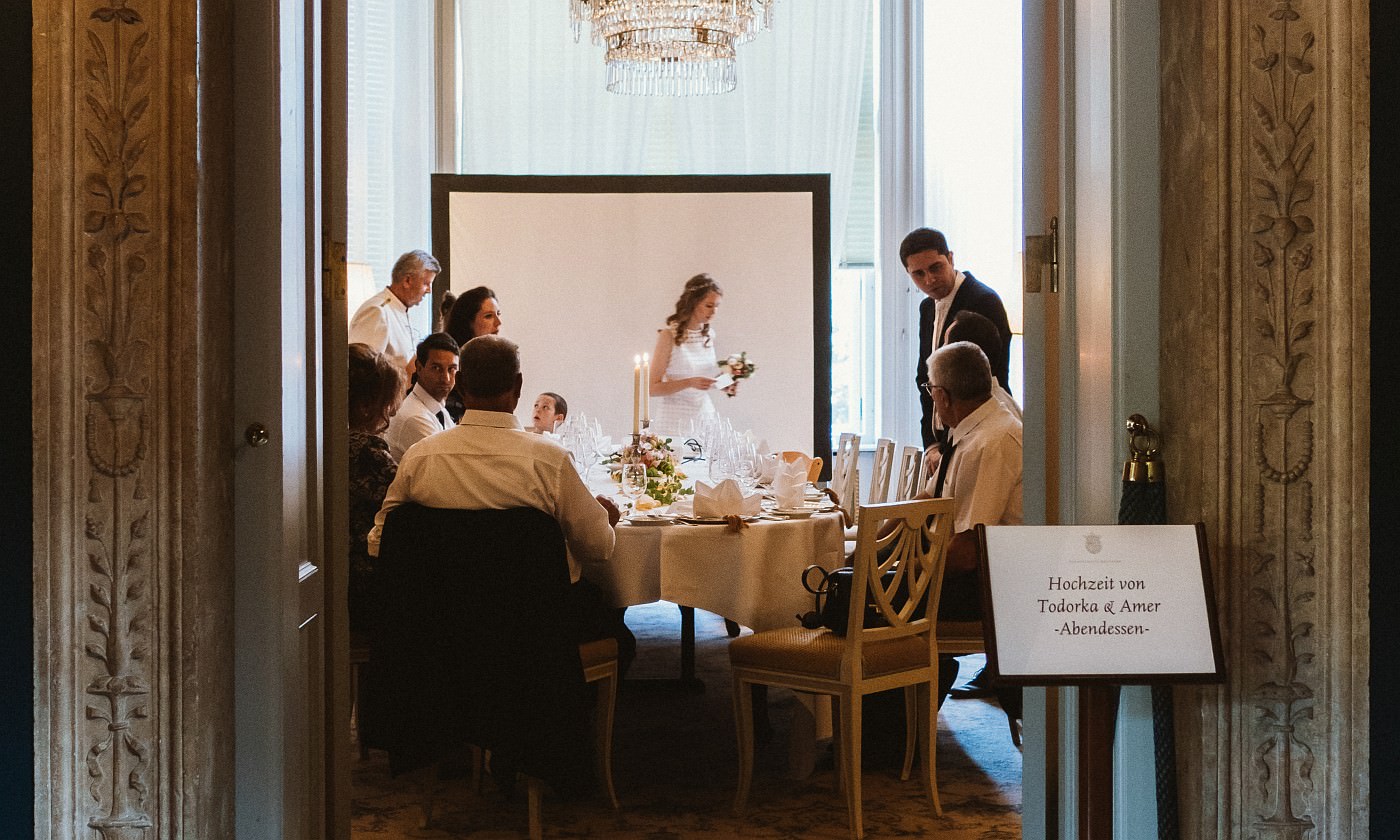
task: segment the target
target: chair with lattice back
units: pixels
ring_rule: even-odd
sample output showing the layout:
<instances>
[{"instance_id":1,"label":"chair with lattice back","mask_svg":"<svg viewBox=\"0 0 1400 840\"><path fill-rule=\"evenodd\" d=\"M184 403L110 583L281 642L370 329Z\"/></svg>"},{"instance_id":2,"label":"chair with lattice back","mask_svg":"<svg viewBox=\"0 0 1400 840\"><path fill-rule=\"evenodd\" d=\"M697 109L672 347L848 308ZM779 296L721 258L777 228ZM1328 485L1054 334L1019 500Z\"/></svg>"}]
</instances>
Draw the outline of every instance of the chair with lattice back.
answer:
<instances>
[{"instance_id":1,"label":"chair with lattice back","mask_svg":"<svg viewBox=\"0 0 1400 840\"><path fill-rule=\"evenodd\" d=\"M922 741L921 776L936 814L942 813L937 787L935 755L939 642L932 616L936 617L954 508L952 499L933 499L862 506L858 512L859 532L847 618L848 631L844 637L824 628L793 627L759 632L732 641L729 645L739 746L739 782L734 805L736 813L743 813L752 777L754 741L753 686L776 686L833 697L839 731L836 739L838 784L845 791L852 836L863 837L861 797L861 740L862 700L867 694L904 687L907 719L903 780L910 775L916 743Z\"/></svg>"}]
</instances>

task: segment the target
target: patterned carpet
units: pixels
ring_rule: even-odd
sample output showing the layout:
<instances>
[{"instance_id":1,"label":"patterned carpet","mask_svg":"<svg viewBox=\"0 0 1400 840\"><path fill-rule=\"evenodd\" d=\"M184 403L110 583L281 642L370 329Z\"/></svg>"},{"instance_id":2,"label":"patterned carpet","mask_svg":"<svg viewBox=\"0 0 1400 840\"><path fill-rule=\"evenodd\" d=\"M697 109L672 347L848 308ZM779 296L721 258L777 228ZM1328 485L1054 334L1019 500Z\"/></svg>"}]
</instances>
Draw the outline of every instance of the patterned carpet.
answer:
<instances>
[{"instance_id":1,"label":"patterned carpet","mask_svg":"<svg viewBox=\"0 0 1400 840\"><path fill-rule=\"evenodd\" d=\"M614 753L614 777L622 808L614 812L601 801L564 803L546 794L543 809L544 835L553 838L621 838L625 840L678 840L682 838L849 838L843 799L835 793L829 753L822 745L817 769L808 780L787 779L787 736L796 700L788 691L774 691L769 700L775 738L756 750L755 773L746 816L736 819L730 809L737 778L737 761L724 624L718 617L697 610L697 674L707 685L703 694L685 694L626 687L619 693ZM867 706L863 778L866 836L871 838L936 836L950 840L1009 840L1020 837L1021 755L1009 739L1005 716L995 704L972 700L949 700L940 713L937 758L944 817L936 817L915 776L908 783L898 780L902 751L901 709L891 702ZM449 782L437 801L434 828L417 829L420 801L414 781L388 777L386 756L377 751L356 766L353 836L357 840L518 838L526 835L524 791L508 804L488 780L480 796L472 795L465 781ZM639 638L638 658L629 677L672 676L678 672L679 613L672 604L630 608L627 619ZM969 658L962 660L965 678L979 663Z\"/></svg>"}]
</instances>

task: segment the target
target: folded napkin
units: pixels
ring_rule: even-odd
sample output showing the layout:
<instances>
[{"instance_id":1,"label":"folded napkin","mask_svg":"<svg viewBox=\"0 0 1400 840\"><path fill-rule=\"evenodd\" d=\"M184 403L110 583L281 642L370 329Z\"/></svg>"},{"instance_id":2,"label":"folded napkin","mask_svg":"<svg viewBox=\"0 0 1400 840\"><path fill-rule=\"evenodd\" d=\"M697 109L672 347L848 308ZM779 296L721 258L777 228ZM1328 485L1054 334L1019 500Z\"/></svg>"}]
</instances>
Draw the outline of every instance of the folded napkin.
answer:
<instances>
[{"instance_id":1,"label":"folded napkin","mask_svg":"<svg viewBox=\"0 0 1400 840\"><path fill-rule=\"evenodd\" d=\"M778 507L784 509L796 509L804 507L808 472L810 460L804 456L790 462L783 462L776 465L771 487Z\"/></svg>"},{"instance_id":2,"label":"folded napkin","mask_svg":"<svg viewBox=\"0 0 1400 840\"><path fill-rule=\"evenodd\" d=\"M771 484L775 477L780 460L776 454L764 454L760 460L759 483L764 484Z\"/></svg>"},{"instance_id":3,"label":"folded napkin","mask_svg":"<svg viewBox=\"0 0 1400 840\"><path fill-rule=\"evenodd\" d=\"M747 516L760 514L762 495L756 492L745 494L736 481L732 479L725 479L713 486L701 481L696 481L693 505L694 516L702 518L726 517L733 515Z\"/></svg>"}]
</instances>

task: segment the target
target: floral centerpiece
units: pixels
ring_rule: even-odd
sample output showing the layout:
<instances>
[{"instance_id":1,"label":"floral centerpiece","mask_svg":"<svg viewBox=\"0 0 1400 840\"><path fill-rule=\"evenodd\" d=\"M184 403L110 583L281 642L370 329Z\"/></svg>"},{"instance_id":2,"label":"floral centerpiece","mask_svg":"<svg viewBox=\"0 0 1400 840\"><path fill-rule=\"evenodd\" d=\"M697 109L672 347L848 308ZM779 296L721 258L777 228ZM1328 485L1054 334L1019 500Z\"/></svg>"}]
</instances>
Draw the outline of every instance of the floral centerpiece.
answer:
<instances>
[{"instance_id":1,"label":"floral centerpiece","mask_svg":"<svg viewBox=\"0 0 1400 840\"><path fill-rule=\"evenodd\" d=\"M620 481L622 463L639 463L645 464L647 480L646 496L659 505L669 505L681 496L693 494L693 490L682 486L686 475L679 469L678 460L671 444L671 439L648 433L641 433L633 443L629 443L604 461L614 481Z\"/></svg>"},{"instance_id":2,"label":"floral centerpiece","mask_svg":"<svg viewBox=\"0 0 1400 840\"><path fill-rule=\"evenodd\" d=\"M728 396L733 397L736 391L735 385L739 381L750 377L756 369L756 365L748 360L746 351L730 355L719 362L720 373L731 375L733 382L725 391Z\"/></svg>"}]
</instances>

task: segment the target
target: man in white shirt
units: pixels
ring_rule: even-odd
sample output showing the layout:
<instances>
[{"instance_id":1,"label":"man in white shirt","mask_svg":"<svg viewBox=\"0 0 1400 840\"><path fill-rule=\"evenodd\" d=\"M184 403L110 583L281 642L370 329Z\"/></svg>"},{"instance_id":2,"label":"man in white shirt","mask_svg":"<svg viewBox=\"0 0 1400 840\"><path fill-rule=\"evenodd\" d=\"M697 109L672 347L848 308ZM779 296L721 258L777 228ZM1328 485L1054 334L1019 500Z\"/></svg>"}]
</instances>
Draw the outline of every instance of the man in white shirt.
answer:
<instances>
[{"instance_id":1,"label":"man in white shirt","mask_svg":"<svg viewBox=\"0 0 1400 840\"><path fill-rule=\"evenodd\" d=\"M445 333L434 333L418 345L416 353L416 382L391 420L384 438L395 461L401 461L406 451L415 443L435 433L456 427L443 402L454 387L459 364L459 346L451 336Z\"/></svg>"},{"instance_id":2,"label":"man in white shirt","mask_svg":"<svg viewBox=\"0 0 1400 840\"><path fill-rule=\"evenodd\" d=\"M408 309L420 303L431 289L433 280L441 270L439 261L426 251L416 250L402 254L391 269L390 285L363 303L354 314L349 327L349 343L362 343L390 358L394 363L411 373L417 339L409 321Z\"/></svg>"},{"instance_id":3,"label":"man in white shirt","mask_svg":"<svg viewBox=\"0 0 1400 840\"><path fill-rule=\"evenodd\" d=\"M474 338L462 347L460 372L466 411L457 426L421 440L405 453L369 537L370 554L378 555L380 530L390 509L411 501L430 507L476 510L533 507L555 518L565 536L579 642L609 636L619 639L619 662L624 670L635 654L635 638L622 621L623 611L608 606L601 590L581 576L581 563L606 561L613 552L619 510L609 499L591 495L562 446L524 430L514 415L523 385L517 345L499 336L489 335Z\"/></svg>"},{"instance_id":4,"label":"man in white shirt","mask_svg":"<svg viewBox=\"0 0 1400 840\"><path fill-rule=\"evenodd\" d=\"M955 499L954 537L949 547L938 616L945 620L976 620L981 618L980 580L977 569L977 549L972 529L977 525L1021 525L1023 520L1022 424L993 394L993 380L986 355L974 343L953 342L936 350L928 360L928 391L939 419L949 430L950 449L941 460L938 469L923 495ZM952 692L959 697L982 697L994 693L981 671L969 684ZM940 665L940 701L949 691L958 671L953 657L944 657ZM1020 695L1013 692L1002 698L1016 738L1015 722L1020 710L1013 705Z\"/></svg>"}]
</instances>

